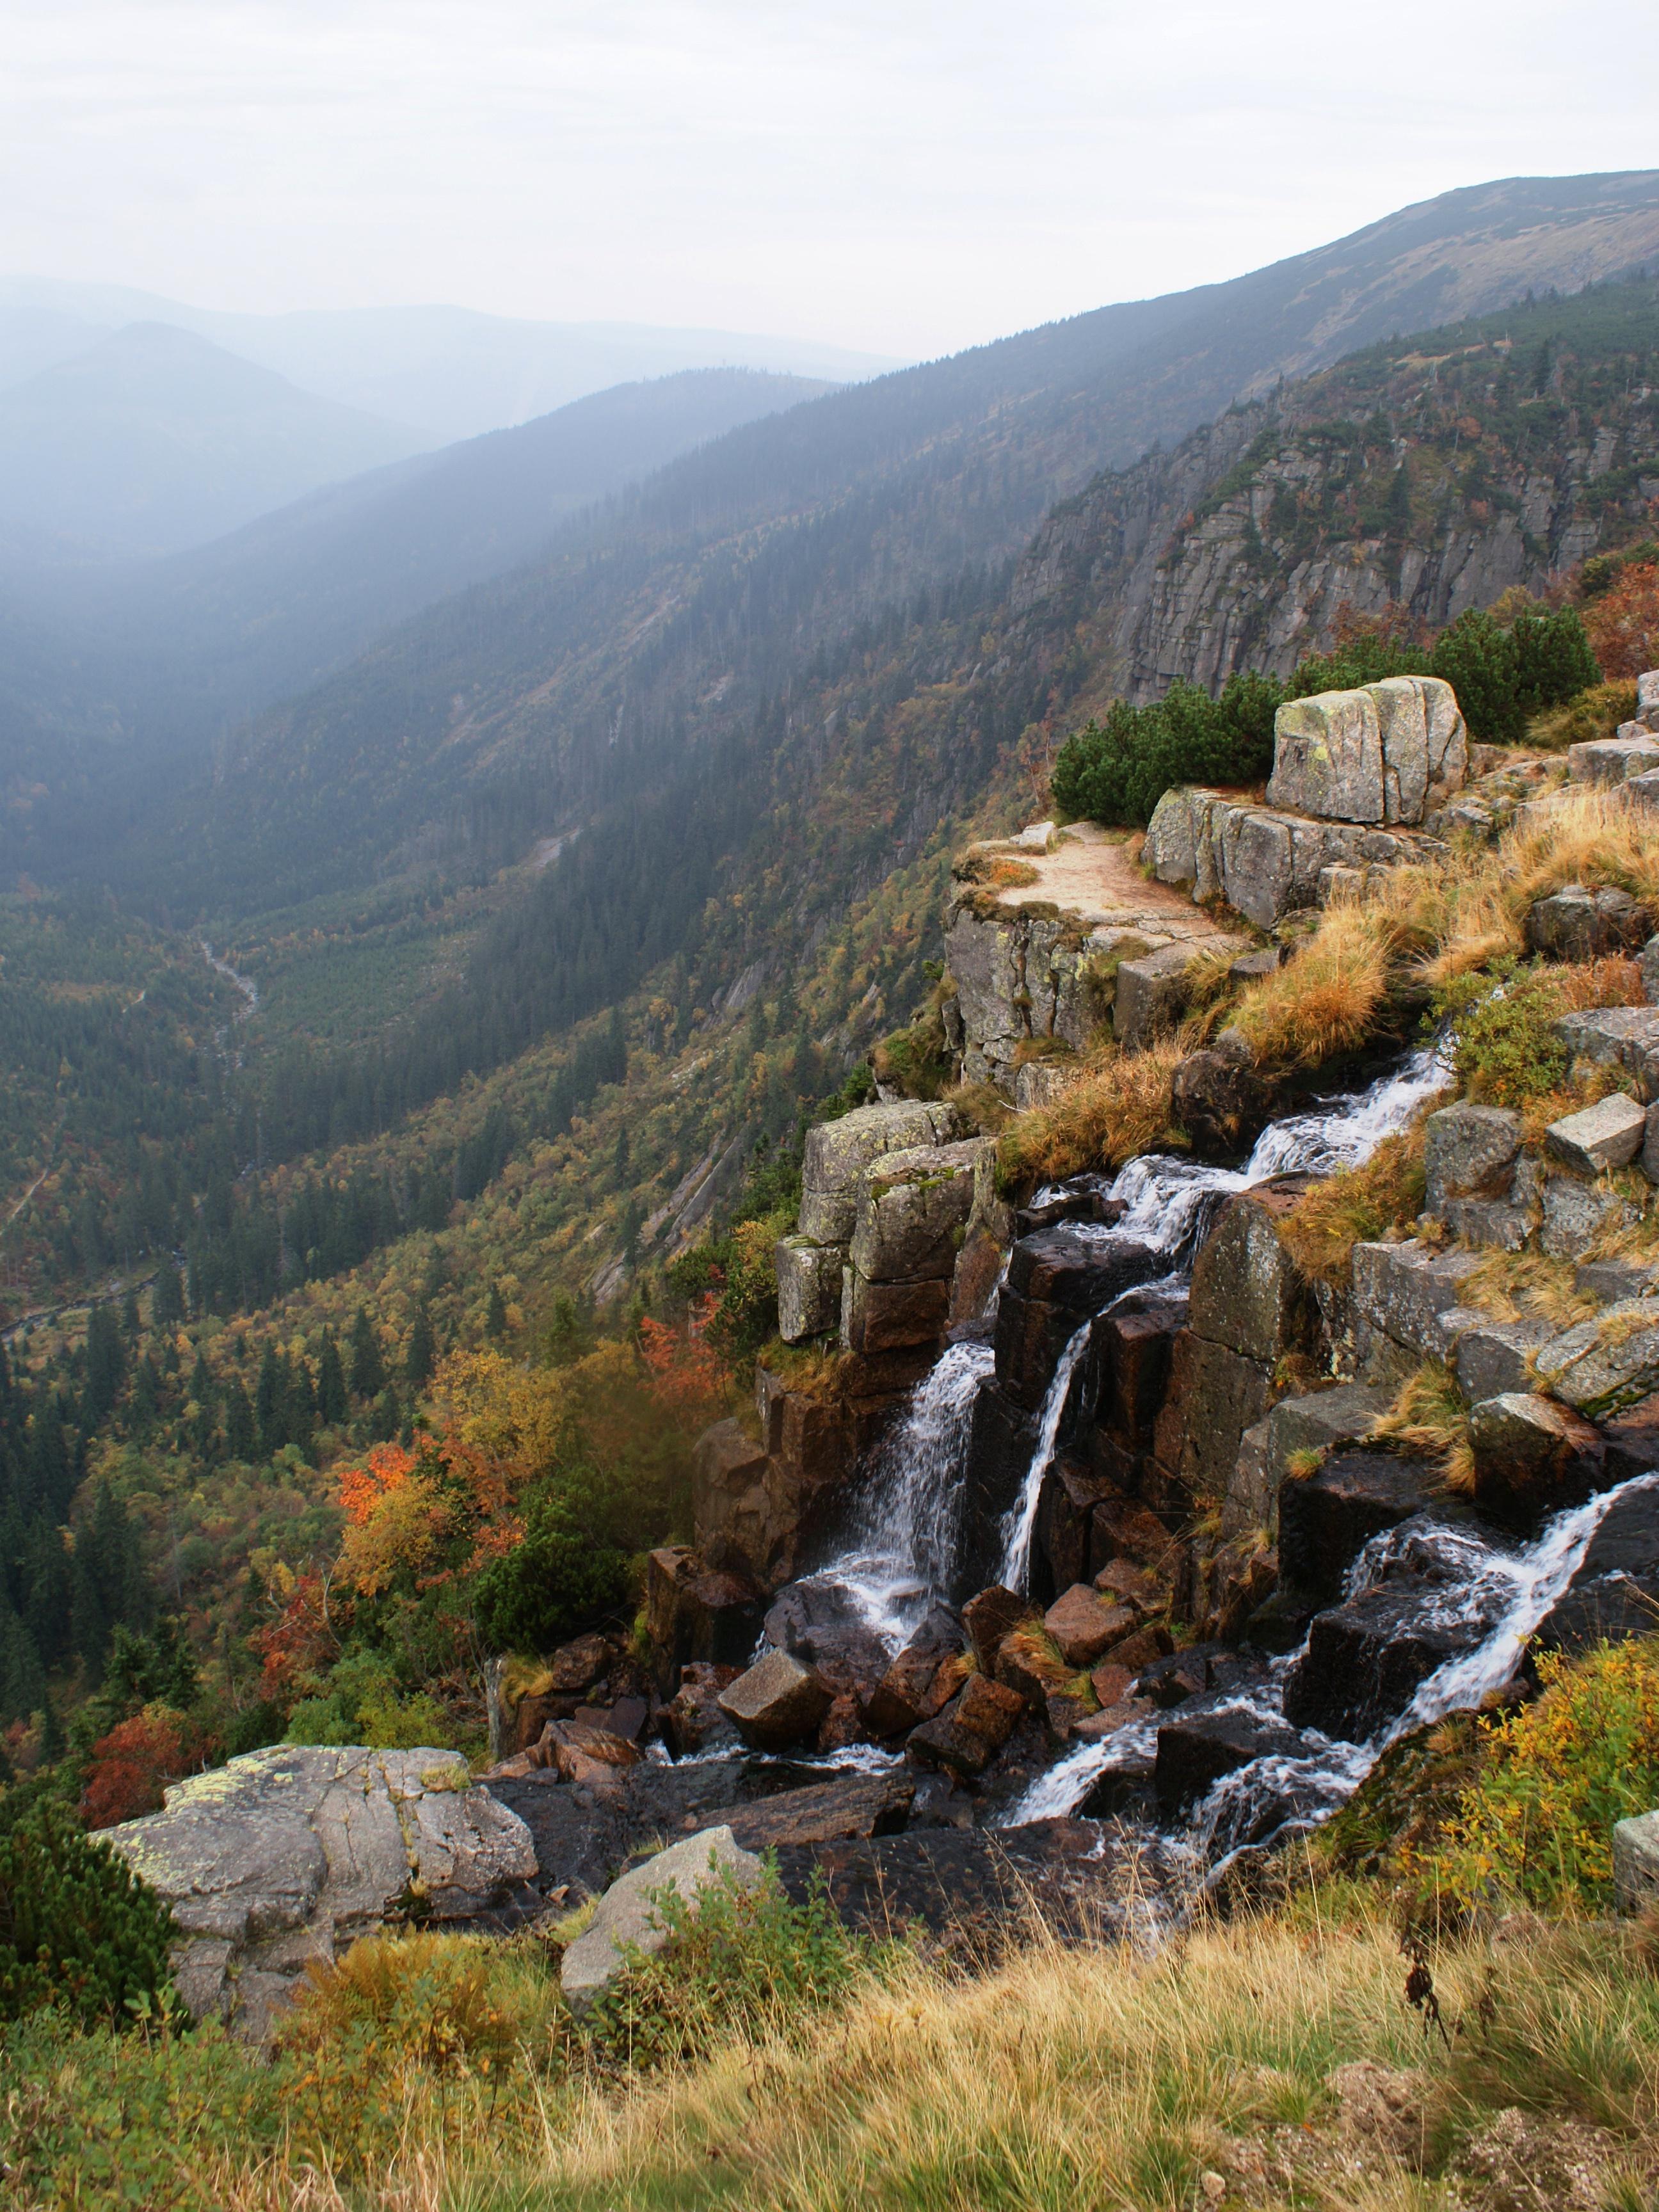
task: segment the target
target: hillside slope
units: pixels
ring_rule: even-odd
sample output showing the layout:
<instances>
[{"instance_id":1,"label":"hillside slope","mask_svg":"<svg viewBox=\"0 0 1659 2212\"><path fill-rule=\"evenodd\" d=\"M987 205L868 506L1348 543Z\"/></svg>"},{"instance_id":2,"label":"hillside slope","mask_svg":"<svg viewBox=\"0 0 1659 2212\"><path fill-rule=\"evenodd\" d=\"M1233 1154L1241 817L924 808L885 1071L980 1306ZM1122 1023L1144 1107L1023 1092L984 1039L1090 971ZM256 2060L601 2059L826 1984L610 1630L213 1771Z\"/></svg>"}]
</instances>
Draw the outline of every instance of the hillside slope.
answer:
<instances>
[{"instance_id":1,"label":"hillside slope","mask_svg":"<svg viewBox=\"0 0 1659 2212\"><path fill-rule=\"evenodd\" d=\"M1497 306L1531 287L1631 268L1659 249L1659 176L1512 182L1445 196L1325 248L1225 285L1098 312L840 393L735 434L665 471L611 515L575 530L546 567L437 611L308 698L248 729L221 763L213 792L179 817L188 859L170 874L170 895L247 911L325 890L422 855L486 866L687 774L701 747L737 742L769 774L781 739L757 734L786 693L794 733L823 728L817 702L866 649L861 627L885 635L907 623L924 592L975 606L1054 501L1227 406L1241 392L1273 383L1443 309ZM515 834L503 844L489 824L507 820Z\"/></svg>"}]
</instances>

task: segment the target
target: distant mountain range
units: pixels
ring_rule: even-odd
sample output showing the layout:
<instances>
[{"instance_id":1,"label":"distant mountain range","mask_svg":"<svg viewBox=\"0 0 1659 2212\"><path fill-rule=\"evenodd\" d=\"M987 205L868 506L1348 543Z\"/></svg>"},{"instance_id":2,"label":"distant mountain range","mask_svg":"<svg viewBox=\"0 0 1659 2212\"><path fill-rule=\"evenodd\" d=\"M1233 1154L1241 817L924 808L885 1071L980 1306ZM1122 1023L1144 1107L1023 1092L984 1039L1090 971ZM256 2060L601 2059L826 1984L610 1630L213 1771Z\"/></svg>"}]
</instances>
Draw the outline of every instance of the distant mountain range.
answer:
<instances>
[{"instance_id":1,"label":"distant mountain range","mask_svg":"<svg viewBox=\"0 0 1659 2212\"><path fill-rule=\"evenodd\" d=\"M123 287L0 276L0 390L88 350L132 322L155 322L198 335L256 365L275 371L307 392L400 424L413 446L435 447L530 420L609 386L703 367L744 367L831 382L858 380L902 365L899 361L811 341L763 335L616 324L570 324L513 319L441 306L251 314L204 309Z\"/></svg>"}]
</instances>

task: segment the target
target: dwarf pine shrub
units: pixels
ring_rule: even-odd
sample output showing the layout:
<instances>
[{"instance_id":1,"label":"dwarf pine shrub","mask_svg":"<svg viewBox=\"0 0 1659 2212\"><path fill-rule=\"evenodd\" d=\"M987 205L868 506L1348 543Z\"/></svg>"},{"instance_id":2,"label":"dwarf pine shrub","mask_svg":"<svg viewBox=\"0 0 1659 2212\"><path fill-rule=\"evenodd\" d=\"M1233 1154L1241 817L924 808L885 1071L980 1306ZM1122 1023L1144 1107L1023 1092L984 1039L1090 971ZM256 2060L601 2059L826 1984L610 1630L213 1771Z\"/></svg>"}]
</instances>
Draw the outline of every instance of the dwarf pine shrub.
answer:
<instances>
[{"instance_id":1,"label":"dwarf pine shrub","mask_svg":"<svg viewBox=\"0 0 1659 2212\"><path fill-rule=\"evenodd\" d=\"M104 2021L120 2026L136 2016L174 2008L167 1951L175 1929L167 1906L107 1845L85 1834L62 1809L46 1801L0 1838L0 2021L14 2021L50 2005L86 2024Z\"/></svg>"}]
</instances>

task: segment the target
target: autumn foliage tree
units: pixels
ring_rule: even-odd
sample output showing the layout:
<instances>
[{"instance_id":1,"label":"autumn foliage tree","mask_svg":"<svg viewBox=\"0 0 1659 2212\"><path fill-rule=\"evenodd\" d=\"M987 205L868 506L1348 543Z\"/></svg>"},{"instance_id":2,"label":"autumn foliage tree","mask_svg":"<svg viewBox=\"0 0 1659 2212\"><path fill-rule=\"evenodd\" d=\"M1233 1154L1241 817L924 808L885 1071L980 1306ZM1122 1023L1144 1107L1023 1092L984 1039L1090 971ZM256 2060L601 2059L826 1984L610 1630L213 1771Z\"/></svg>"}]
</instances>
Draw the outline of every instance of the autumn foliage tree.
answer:
<instances>
[{"instance_id":1,"label":"autumn foliage tree","mask_svg":"<svg viewBox=\"0 0 1659 2212\"><path fill-rule=\"evenodd\" d=\"M1587 605L1583 612L1583 625L1604 676L1610 680L1630 679L1659 665L1659 565L1642 563L1624 567L1612 585Z\"/></svg>"}]
</instances>

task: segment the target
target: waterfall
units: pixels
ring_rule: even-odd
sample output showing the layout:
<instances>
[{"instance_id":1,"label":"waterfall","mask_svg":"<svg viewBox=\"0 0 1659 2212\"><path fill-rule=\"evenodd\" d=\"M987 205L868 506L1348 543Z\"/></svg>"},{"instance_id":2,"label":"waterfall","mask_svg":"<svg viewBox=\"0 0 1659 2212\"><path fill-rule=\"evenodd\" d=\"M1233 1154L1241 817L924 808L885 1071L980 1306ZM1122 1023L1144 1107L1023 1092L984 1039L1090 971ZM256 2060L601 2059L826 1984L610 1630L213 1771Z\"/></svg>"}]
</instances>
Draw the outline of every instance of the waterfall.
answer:
<instances>
[{"instance_id":1,"label":"waterfall","mask_svg":"<svg viewBox=\"0 0 1659 2212\"><path fill-rule=\"evenodd\" d=\"M1146 1248L1169 1262L1171 1273L1158 1283L1138 1285L1138 1291L1182 1288L1213 1215L1227 1197L1271 1177L1295 1170L1326 1174L1362 1163L1386 1135L1406 1126L1421 1103L1447 1085L1449 1074L1436 1048L1419 1051L1363 1091L1333 1099L1324 1110L1291 1116L1267 1126L1242 1170L1227 1170L1166 1155L1144 1154L1126 1165L1106 1194L1127 1209L1111 1225L1074 1224L1074 1233L1091 1242L1115 1242ZM1088 1342L1092 1317L1080 1327L1065 1349L1042 1408L1037 1443L1019 1496L1004 1521L1000 1580L1010 1589L1024 1591L1029 1574L1031 1541L1042 1482L1049 1471L1073 1376Z\"/></svg>"},{"instance_id":2,"label":"waterfall","mask_svg":"<svg viewBox=\"0 0 1659 2212\"><path fill-rule=\"evenodd\" d=\"M964 1503L962 1481L975 1395L994 1366L991 1346L981 1340L951 1345L913 1394L903 1417L878 1447L872 1477L846 1551L810 1580L842 1586L860 1614L896 1650L915 1630L933 1605L946 1599L960 1547Z\"/></svg>"},{"instance_id":3,"label":"waterfall","mask_svg":"<svg viewBox=\"0 0 1659 2212\"><path fill-rule=\"evenodd\" d=\"M1553 1518L1533 1543L1517 1551L1502 1551L1471 1530L1411 1523L1370 1540L1350 1570L1345 1594L1352 1598L1378 1584L1407 1547L1450 1571L1424 1602L1443 1623L1479 1625L1485 1632L1472 1650L1449 1659L1422 1683L1407 1710L1364 1744L1334 1740L1304 1730L1312 1747L1305 1755L1261 1757L1221 1778L1190 1816L1186 1842L1212 1881L1241 1852L1284 1834L1318 1825L1347 1801L1394 1741L1455 1711L1478 1708L1483 1695L1510 1679L1530 1637L1577 1573L1595 1532L1616 1501L1659 1483L1659 1474L1640 1474ZM1103 1773L1145 1759L1153 1748L1162 1715L1098 1743L1084 1743L1037 1778L1006 1817L1010 1826L1071 1813ZM1237 1711L1265 1723L1281 1723L1284 1680L1308 1647L1274 1662L1262 1685L1206 1708Z\"/></svg>"}]
</instances>

